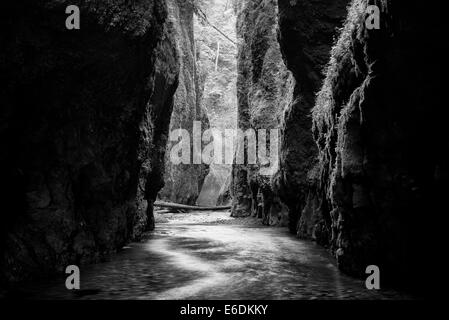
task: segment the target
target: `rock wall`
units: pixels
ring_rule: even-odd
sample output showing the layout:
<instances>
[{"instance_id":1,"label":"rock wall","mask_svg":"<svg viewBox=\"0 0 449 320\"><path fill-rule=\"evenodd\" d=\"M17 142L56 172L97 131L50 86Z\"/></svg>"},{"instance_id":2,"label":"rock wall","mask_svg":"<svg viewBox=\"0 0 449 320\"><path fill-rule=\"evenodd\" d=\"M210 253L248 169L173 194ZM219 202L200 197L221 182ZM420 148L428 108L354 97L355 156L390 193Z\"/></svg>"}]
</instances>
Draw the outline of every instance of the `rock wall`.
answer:
<instances>
[{"instance_id":1,"label":"rock wall","mask_svg":"<svg viewBox=\"0 0 449 320\"><path fill-rule=\"evenodd\" d=\"M1 280L18 280L35 276L41 277L62 270L68 265L98 261L122 246L130 239L138 236L143 229L152 226L152 203L162 184L163 163L167 134L179 69L172 27L167 21L167 7L164 0L110 1L78 1L81 15L81 30L69 30L65 29L65 7L73 3L66 1L19 1L1 4L0 77L6 85L1 87L2 105L0 116L0 133L2 149L0 156L2 221L1 225L0 258ZM148 219L145 213L146 205L144 198L149 200Z\"/></svg>"},{"instance_id":2,"label":"rock wall","mask_svg":"<svg viewBox=\"0 0 449 320\"><path fill-rule=\"evenodd\" d=\"M173 111L170 122L170 131L176 129L182 128L188 131L192 140L193 136L192 134L194 121L202 121L202 133L209 127L209 122L206 111L201 106L202 85L198 76L196 61L196 54L193 19L194 17L194 8L191 1L185 0L168 0L169 8L169 19L173 24L177 50L179 51L180 65L179 85L174 96L174 104ZM191 205L195 204L205 178L208 173L208 165L202 164L173 164L170 159L170 151L172 146L178 142L168 142L165 163L165 171L164 186L159 195L162 199L178 203ZM193 151L191 148L191 159L193 159Z\"/></svg>"},{"instance_id":3,"label":"rock wall","mask_svg":"<svg viewBox=\"0 0 449 320\"><path fill-rule=\"evenodd\" d=\"M207 17L208 21L226 35L230 39L226 38L199 16L195 21L195 31L197 47L198 68L203 85L203 94L201 102L209 117L211 127L221 130L221 140L224 143L223 133L225 129L234 129L237 125L237 99L236 90L237 68L237 47L234 43L236 39L236 14L234 8L238 0L208 0L201 3L201 9ZM196 204L203 206L213 206L226 200L229 189L229 182L232 169L232 165L223 161L219 164L211 163L209 173L205 180L199 196ZM232 152L231 146L226 146L224 152ZM220 138L216 133L214 140Z\"/></svg>"},{"instance_id":4,"label":"rock wall","mask_svg":"<svg viewBox=\"0 0 449 320\"><path fill-rule=\"evenodd\" d=\"M444 121L443 92L439 68L444 50L440 40L444 37L442 19L431 6L414 3L403 4L393 1L375 1L380 10L380 29L366 28L366 7L373 1L357 0L352 2L344 28L332 52L324 83L313 111L313 134L319 150L319 182L316 188L317 198L322 201L315 212L324 218L326 238L342 270L355 275L363 275L367 265L374 264L379 266L385 280L395 281L414 289L426 282L430 283L438 267L431 262L435 258L433 247L440 243L441 230L428 215L437 214L444 208L443 200L448 190L448 143L445 137Z\"/></svg>"},{"instance_id":5,"label":"rock wall","mask_svg":"<svg viewBox=\"0 0 449 320\"><path fill-rule=\"evenodd\" d=\"M441 211L444 206L443 200L448 191L448 144L444 137L443 92L439 68L442 58L443 19L429 6L418 3L401 4L393 1L353 0L347 12L344 1L279 1L279 39L284 58L296 81L294 102L287 109L283 126L283 141L281 155L281 169L274 179L274 188L288 206L291 231L303 238L311 238L330 248L335 255L340 269L355 276L364 276L366 267L372 264L380 266L383 282L397 283L412 289L420 288L435 275L434 253L433 247L441 242L442 230L427 215ZM380 9L380 29L367 29L367 5L376 4ZM333 35L344 14L347 18L334 46L330 51ZM328 61L323 82L320 70Z\"/></svg>"},{"instance_id":6,"label":"rock wall","mask_svg":"<svg viewBox=\"0 0 449 320\"><path fill-rule=\"evenodd\" d=\"M257 1L241 1L237 4L238 66L237 92L238 104L238 128L244 131L252 127L256 133L258 129L266 129L269 136L270 129L279 129L283 116L283 112L291 101L294 87L292 75L285 67L277 39L277 0L259 0ZM245 165L235 164L233 170L231 193L233 199L232 210L232 216L238 217L253 215L263 218L264 223L269 224L279 223L283 219L282 207L271 187L271 177L259 175L259 163L254 165L246 163ZM245 155L248 147L245 145Z\"/></svg>"},{"instance_id":7,"label":"rock wall","mask_svg":"<svg viewBox=\"0 0 449 320\"><path fill-rule=\"evenodd\" d=\"M307 226L312 223L320 225L322 220L310 213L309 205L314 212L313 202L318 200L312 190L317 180L317 157L318 151L312 135L312 130L311 110L314 104L316 94L322 84L323 76L322 72L329 59L332 42L336 33L336 28L341 26L346 15L346 6L348 1L335 0L329 1L318 0L306 1L298 0L292 1L280 0L278 4L279 10L279 42L285 63L295 77L294 98L286 110L282 126L282 137L280 161L280 170L274 180L274 188L289 209L289 227L292 233L299 232L302 237L311 237L320 239L321 235L310 231ZM319 232L319 227L314 229Z\"/></svg>"}]
</instances>

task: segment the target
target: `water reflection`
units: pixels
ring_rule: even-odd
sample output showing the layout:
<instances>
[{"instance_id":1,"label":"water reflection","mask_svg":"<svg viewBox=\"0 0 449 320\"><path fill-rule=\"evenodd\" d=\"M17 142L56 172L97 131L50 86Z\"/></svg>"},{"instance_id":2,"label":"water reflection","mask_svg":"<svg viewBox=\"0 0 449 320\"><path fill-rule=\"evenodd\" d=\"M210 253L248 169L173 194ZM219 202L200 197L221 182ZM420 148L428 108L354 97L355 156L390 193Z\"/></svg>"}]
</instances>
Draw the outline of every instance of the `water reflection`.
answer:
<instances>
[{"instance_id":1,"label":"water reflection","mask_svg":"<svg viewBox=\"0 0 449 320\"><path fill-rule=\"evenodd\" d=\"M409 298L394 291L370 291L365 289L363 281L351 278L340 273L326 251L313 243L302 241L288 234L286 230L281 228L252 227L233 224L207 224L180 220L159 223L157 229L144 243L132 243L108 262L81 268L81 291L66 291L63 279L56 279L49 283L34 285L22 290L22 294L28 298L51 299L384 299Z\"/></svg>"}]
</instances>

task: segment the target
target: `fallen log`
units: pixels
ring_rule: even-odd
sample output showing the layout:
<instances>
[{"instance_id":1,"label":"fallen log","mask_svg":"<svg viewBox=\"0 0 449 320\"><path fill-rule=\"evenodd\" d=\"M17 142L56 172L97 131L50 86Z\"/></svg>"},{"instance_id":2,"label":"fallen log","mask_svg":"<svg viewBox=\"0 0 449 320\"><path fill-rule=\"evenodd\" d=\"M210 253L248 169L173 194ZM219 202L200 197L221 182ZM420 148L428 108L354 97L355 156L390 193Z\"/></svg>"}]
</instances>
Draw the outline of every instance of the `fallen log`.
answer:
<instances>
[{"instance_id":1,"label":"fallen log","mask_svg":"<svg viewBox=\"0 0 449 320\"><path fill-rule=\"evenodd\" d=\"M160 201L154 201L154 206L162 208L167 208L181 210L187 210L191 211L194 210L209 211L213 211L226 210L231 208L231 206L216 206L210 207L194 206L172 203Z\"/></svg>"},{"instance_id":2,"label":"fallen log","mask_svg":"<svg viewBox=\"0 0 449 320\"><path fill-rule=\"evenodd\" d=\"M171 210L168 208L161 208L157 210L154 210L154 213L160 214L164 214L171 213Z\"/></svg>"}]
</instances>

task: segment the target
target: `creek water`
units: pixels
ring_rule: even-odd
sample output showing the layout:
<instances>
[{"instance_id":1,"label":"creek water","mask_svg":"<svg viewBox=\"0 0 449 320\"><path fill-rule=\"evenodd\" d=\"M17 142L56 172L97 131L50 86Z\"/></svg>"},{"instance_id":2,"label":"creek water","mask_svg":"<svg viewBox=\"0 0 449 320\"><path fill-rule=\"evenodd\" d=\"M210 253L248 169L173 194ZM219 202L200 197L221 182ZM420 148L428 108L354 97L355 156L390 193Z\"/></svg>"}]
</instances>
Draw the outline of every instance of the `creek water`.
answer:
<instances>
[{"instance_id":1,"label":"creek water","mask_svg":"<svg viewBox=\"0 0 449 320\"><path fill-rule=\"evenodd\" d=\"M367 290L363 280L352 278L341 273L337 268L333 259L326 250L312 242L300 240L289 234L285 228L260 226L255 222L243 223L228 217L229 213L215 212L198 212L186 214L173 214L158 218L156 230L152 232L141 243L131 243L107 262L81 267L81 290L70 291L65 288L65 278L57 279L44 283L30 285L21 292L29 298L50 299L400 299L409 297L398 292L390 290Z\"/></svg>"}]
</instances>

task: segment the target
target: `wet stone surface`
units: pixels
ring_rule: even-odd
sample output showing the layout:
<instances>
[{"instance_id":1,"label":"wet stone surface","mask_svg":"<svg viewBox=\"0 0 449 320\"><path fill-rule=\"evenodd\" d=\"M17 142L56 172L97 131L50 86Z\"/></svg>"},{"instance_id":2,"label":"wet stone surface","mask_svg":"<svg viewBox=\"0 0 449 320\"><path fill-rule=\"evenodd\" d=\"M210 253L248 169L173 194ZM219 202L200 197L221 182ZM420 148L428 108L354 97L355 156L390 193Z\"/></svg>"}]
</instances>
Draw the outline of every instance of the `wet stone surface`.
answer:
<instances>
[{"instance_id":1,"label":"wet stone surface","mask_svg":"<svg viewBox=\"0 0 449 320\"><path fill-rule=\"evenodd\" d=\"M167 214L156 217L159 222L155 231L149 234L146 240L141 243L132 243L117 254L108 262L81 267L81 290L70 291L65 288L65 278L57 279L45 284L34 284L21 289L20 294L24 298L53 299L401 299L410 297L391 290L370 291L365 288L364 281L346 276L339 271L327 251L311 242L302 241L290 235L286 229L260 226L252 220L235 220L228 217L228 213L199 212L192 214Z\"/></svg>"}]
</instances>

